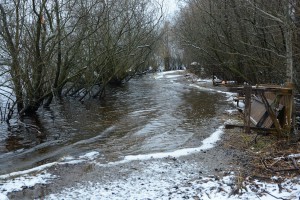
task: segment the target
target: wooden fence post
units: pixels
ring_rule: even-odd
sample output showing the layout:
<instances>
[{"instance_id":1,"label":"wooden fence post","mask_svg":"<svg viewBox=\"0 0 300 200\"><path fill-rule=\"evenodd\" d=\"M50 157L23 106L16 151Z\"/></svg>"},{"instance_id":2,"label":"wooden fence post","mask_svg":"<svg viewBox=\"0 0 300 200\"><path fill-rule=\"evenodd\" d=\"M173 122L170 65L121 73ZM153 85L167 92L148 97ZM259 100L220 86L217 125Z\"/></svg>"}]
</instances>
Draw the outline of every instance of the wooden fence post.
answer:
<instances>
[{"instance_id":1,"label":"wooden fence post","mask_svg":"<svg viewBox=\"0 0 300 200\"><path fill-rule=\"evenodd\" d=\"M295 113L294 96L294 87L293 83L285 83L285 87L288 88L288 91L286 95L287 98L285 114L286 126L285 128L289 138L294 130L295 126Z\"/></svg>"},{"instance_id":2,"label":"wooden fence post","mask_svg":"<svg viewBox=\"0 0 300 200\"><path fill-rule=\"evenodd\" d=\"M244 124L245 130L244 128L245 133L249 134L250 132L250 124L251 120L250 122L251 106L251 102L252 86L250 85L246 85L245 87L244 85L245 100L244 117Z\"/></svg>"}]
</instances>

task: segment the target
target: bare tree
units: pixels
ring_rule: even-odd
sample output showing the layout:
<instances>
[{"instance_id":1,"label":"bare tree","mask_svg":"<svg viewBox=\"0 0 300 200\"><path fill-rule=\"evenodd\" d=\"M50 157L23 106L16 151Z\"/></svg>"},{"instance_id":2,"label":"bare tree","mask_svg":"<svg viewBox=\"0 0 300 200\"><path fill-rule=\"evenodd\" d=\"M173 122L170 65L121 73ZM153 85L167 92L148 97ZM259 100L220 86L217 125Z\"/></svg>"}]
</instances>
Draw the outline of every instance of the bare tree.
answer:
<instances>
[{"instance_id":1,"label":"bare tree","mask_svg":"<svg viewBox=\"0 0 300 200\"><path fill-rule=\"evenodd\" d=\"M229 76L233 76L242 81L246 81L254 83L282 83L282 81L292 81L293 72L293 68L296 64L292 61L299 55L294 54L296 44L294 38L296 32L295 25L295 15L297 8L297 2L292 0L278 1L269 1L257 0L246 1L234 0L208 1L186 0L186 8L181 10L181 14L177 20L177 33L185 52L189 52L189 55L194 55L191 59L198 59L208 72L217 70L222 71Z\"/></svg>"},{"instance_id":2,"label":"bare tree","mask_svg":"<svg viewBox=\"0 0 300 200\"><path fill-rule=\"evenodd\" d=\"M1 50L0 64L9 67L7 71L10 75L10 80L13 85L17 108L19 115L34 113L41 105L49 106L54 97L59 97L63 94L79 96L80 100L89 97L101 96L107 84L112 83L121 83L139 72L147 69L147 63L157 41L157 32L161 18L161 8L153 1L127 0L123 1L111 0L56 0L52 1L46 0L14 0L8 2L0 0L0 36ZM158 12L152 12L158 8Z\"/></svg>"}]
</instances>

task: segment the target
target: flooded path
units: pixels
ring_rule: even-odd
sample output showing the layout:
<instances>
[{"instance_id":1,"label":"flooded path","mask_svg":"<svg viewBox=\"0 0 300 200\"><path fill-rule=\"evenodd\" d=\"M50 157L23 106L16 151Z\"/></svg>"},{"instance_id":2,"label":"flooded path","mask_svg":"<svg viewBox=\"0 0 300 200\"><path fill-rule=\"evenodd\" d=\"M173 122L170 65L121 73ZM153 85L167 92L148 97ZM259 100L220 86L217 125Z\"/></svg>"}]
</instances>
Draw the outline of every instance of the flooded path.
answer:
<instances>
[{"instance_id":1,"label":"flooded path","mask_svg":"<svg viewBox=\"0 0 300 200\"><path fill-rule=\"evenodd\" d=\"M152 74L132 80L121 88L112 88L107 94L105 100L100 101L96 100L82 103L70 100L58 103L50 110L41 110L38 114L39 120L31 123L37 124L41 127L40 131L43 136L39 139L32 140L34 132L12 137L11 135L2 136L0 156L0 172L2 178L6 178L8 173L19 175L47 169L56 173L55 177L64 176L64 184L68 185L66 176L72 174L73 180L80 180L80 173L88 171L90 177L86 180L99 179L95 177L95 166L101 167L116 163L138 167L144 164L136 161L154 158L166 158L171 157L164 153L173 152L173 157L189 154L188 151L202 151L206 139L209 146L211 133L219 134L220 130L226 119L224 115L225 110L230 109L230 104L226 101L228 97L223 93L200 86L208 83L194 83L186 79L184 70L173 72ZM88 169L76 166L69 168L56 166L59 162L62 166L67 161L72 164L85 162L90 159L94 165L85 165ZM8 142L12 140L19 145L10 146ZM105 176L112 176L113 172L109 170ZM52 188L49 193L59 190ZM40 165L43 169L38 169ZM114 169L119 172L119 169Z\"/></svg>"},{"instance_id":2,"label":"flooded path","mask_svg":"<svg viewBox=\"0 0 300 200\"><path fill-rule=\"evenodd\" d=\"M204 139L220 125L218 115L224 111L223 102L226 97L220 93L203 91L189 84L181 72L173 72L164 74L153 74L133 80L121 88L115 88L107 94L107 98L100 102L98 100L82 103L73 100L58 103L50 110L43 110L38 113L40 130L44 136L39 142L35 137L36 132L32 131L15 136L7 135L6 139L1 141L0 162L0 174L8 173L34 167L49 162L55 161L64 156L77 156L90 151L99 151L105 157L105 161L111 161L129 154L141 154L165 151L171 151L175 149L199 146ZM38 123L30 121L28 123ZM18 142L19 145L13 144Z\"/></svg>"}]
</instances>

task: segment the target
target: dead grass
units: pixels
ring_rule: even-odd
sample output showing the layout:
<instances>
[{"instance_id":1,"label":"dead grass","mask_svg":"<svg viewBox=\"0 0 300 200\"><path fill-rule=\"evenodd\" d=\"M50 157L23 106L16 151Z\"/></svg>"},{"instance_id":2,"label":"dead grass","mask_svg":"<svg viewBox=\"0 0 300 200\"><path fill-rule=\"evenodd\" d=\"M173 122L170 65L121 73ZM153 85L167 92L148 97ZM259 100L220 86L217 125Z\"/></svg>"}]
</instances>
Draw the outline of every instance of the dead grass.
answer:
<instances>
[{"instance_id":1,"label":"dead grass","mask_svg":"<svg viewBox=\"0 0 300 200\"><path fill-rule=\"evenodd\" d=\"M292 142L287 139L279 139L271 135L259 135L254 132L251 134L245 134L242 129L234 129L230 130L226 130L226 136L224 140L224 147L232 149L240 153L243 158L248 158L241 162L238 158L235 163L239 166L241 166L244 176L247 176L264 179L270 179L274 176L279 176L283 178L288 178L293 177L300 174L300 170L288 170L294 168L295 168L293 163L291 159L286 159L288 155L296 154L300 154L300 142ZM300 158L295 158L295 162L300 166Z\"/></svg>"}]
</instances>

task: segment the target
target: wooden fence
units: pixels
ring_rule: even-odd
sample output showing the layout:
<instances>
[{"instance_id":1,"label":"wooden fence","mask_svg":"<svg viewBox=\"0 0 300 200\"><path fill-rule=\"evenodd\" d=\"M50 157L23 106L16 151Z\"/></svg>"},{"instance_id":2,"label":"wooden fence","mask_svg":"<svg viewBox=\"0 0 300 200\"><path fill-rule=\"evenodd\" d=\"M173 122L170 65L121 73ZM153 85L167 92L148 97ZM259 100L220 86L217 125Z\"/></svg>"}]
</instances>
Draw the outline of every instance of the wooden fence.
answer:
<instances>
[{"instance_id":1,"label":"wooden fence","mask_svg":"<svg viewBox=\"0 0 300 200\"><path fill-rule=\"evenodd\" d=\"M236 91L239 95L238 100L243 99L245 104L244 111L244 128L246 133L249 133L251 129L262 130L271 132L275 134L279 137L289 137L291 133L295 130L295 121L294 90L292 84L287 84L283 86L269 85L262 85L252 86L246 85L242 87L232 88L231 91ZM243 96L241 99L241 95Z\"/></svg>"}]
</instances>

